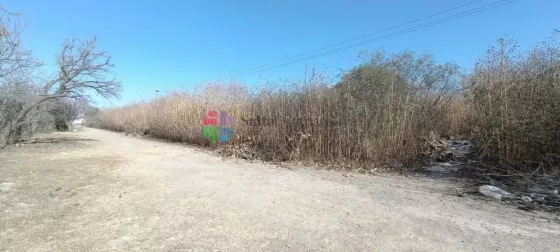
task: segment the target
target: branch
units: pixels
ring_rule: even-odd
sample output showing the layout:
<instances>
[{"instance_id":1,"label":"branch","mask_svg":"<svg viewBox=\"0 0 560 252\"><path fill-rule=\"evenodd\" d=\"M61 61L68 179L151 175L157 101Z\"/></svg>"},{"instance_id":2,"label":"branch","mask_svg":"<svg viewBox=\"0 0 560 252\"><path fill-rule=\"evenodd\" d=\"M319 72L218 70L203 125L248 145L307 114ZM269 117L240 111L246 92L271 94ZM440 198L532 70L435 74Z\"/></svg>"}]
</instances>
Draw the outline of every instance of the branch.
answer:
<instances>
[{"instance_id":1,"label":"branch","mask_svg":"<svg viewBox=\"0 0 560 252\"><path fill-rule=\"evenodd\" d=\"M69 39L65 41L63 48L57 59L58 68L60 69L59 77L46 84L46 88L51 89L53 86L58 85L56 93L61 94L72 94L73 97L88 97L86 93L88 89L94 91L99 95L106 98L120 97L121 83L113 79L108 79L105 75L111 72L114 67L109 54L104 51L97 51L95 45L96 40L94 38L82 43L73 39Z\"/></svg>"}]
</instances>

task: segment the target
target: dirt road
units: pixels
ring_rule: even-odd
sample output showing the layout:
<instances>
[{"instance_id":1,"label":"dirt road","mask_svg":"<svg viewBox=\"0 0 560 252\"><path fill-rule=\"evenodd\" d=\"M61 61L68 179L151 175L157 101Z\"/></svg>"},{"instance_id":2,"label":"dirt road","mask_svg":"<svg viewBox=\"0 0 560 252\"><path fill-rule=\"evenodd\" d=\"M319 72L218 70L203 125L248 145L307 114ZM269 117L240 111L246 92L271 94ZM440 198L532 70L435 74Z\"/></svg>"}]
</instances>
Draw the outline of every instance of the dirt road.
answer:
<instances>
[{"instance_id":1,"label":"dirt road","mask_svg":"<svg viewBox=\"0 0 560 252\"><path fill-rule=\"evenodd\" d=\"M178 145L125 136L121 134L88 128L76 133L59 133L20 147L11 147L0 155L0 251L7 251L501 251L560 251L560 225L553 215L525 212L490 201L456 197L453 192L458 185L446 181L420 177L378 176L356 175L346 178L343 173L305 168L292 170L271 165L217 157L200 150Z\"/></svg>"}]
</instances>

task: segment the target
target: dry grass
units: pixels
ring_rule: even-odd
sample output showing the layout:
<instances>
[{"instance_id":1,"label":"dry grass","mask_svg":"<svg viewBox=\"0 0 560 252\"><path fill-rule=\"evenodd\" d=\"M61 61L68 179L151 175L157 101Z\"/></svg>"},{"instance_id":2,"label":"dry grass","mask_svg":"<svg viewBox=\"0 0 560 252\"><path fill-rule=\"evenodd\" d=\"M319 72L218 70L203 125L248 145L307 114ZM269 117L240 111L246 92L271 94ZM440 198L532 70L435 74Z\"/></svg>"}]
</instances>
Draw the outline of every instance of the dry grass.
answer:
<instances>
[{"instance_id":1,"label":"dry grass","mask_svg":"<svg viewBox=\"0 0 560 252\"><path fill-rule=\"evenodd\" d=\"M209 110L225 111L236 117L235 134L229 146L248 146L272 160L303 159L317 161L364 162L382 165L407 164L409 168L418 163L426 161L430 149L425 142L431 131L441 128L442 116L453 96L448 91L449 78L457 74L452 65L435 65L430 55L417 56L407 52L389 57L371 57L377 61L367 62L354 69L334 87L315 74L311 79L297 83L287 88L262 88L251 94L245 86L237 84L226 85L215 83L193 92L179 92L148 102L104 111L93 120L94 126L119 131L131 131L149 134L158 137L205 145L210 143L202 134L202 120ZM412 81L414 76L407 76L407 70L423 71L425 79ZM452 72L442 74L445 69Z\"/></svg>"},{"instance_id":2,"label":"dry grass","mask_svg":"<svg viewBox=\"0 0 560 252\"><path fill-rule=\"evenodd\" d=\"M244 85L213 83L193 92L178 92L152 101L104 111L91 121L94 126L113 130L146 133L159 137L203 145L210 144L202 135L202 120L209 110L227 111L236 118L234 137L228 146L247 147L260 153L270 160L303 160L370 163L395 167L411 167L428 160L431 149L427 139L432 135L467 137L477 142L480 151L478 155L486 164L497 165L507 170L519 172L533 172L535 168L557 167L560 159L560 52L555 41L539 45L527 54L508 51L506 42L502 40L503 50L491 49L476 67L474 73L465 77L460 74L457 66L451 63L437 64L431 55L418 55L408 52L387 56L381 51L366 58L364 63L348 72L334 85L315 74L308 80L298 82L287 88L268 87L251 92Z\"/></svg>"},{"instance_id":3,"label":"dry grass","mask_svg":"<svg viewBox=\"0 0 560 252\"><path fill-rule=\"evenodd\" d=\"M447 105L442 119L443 123L441 124L441 128L437 131L443 136L452 136L461 139L469 139L471 131L470 130L470 126L468 122L469 117L472 113L472 108L471 104L467 99L462 96L453 96L453 98Z\"/></svg>"},{"instance_id":4,"label":"dry grass","mask_svg":"<svg viewBox=\"0 0 560 252\"><path fill-rule=\"evenodd\" d=\"M560 48L555 40L541 44L528 52L519 52L516 46L510 41L500 40L500 47L491 49L478 65L471 80L472 87L471 100L473 109L470 118L470 123L475 131L474 136L480 150L479 156L488 162L511 172L520 173L524 172L547 173L556 172L560 163Z\"/></svg>"}]
</instances>

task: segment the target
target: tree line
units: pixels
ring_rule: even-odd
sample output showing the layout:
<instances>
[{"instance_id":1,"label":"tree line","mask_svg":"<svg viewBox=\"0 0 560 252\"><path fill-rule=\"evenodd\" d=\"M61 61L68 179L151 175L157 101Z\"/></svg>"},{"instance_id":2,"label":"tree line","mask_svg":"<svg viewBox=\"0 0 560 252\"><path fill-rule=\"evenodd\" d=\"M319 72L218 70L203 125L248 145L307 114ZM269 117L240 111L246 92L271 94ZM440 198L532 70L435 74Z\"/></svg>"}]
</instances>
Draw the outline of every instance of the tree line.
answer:
<instances>
[{"instance_id":1,"label":"tree line","mask_svg":"<svg viewBox=\"0 0 560 252\"><path fill-rule=\"evenodd\" d=\"M39 131L48 129L67 130L71 122L80 117L96 111L89 105L92 100L92 95L99 95L106 98L119 97L121 90L121 83L110 77L114 66L109 53L96 48L96 38L83 41L71 38L65 40L55 60L56 72L44 72L41 67L43 63L33 55L31 50L22 47L21 35L24 30L19 14L10 12L4 8L0 8L0 137L0 148L21 140L24 135L31 135Z\"/></svg>"}]
</instances>

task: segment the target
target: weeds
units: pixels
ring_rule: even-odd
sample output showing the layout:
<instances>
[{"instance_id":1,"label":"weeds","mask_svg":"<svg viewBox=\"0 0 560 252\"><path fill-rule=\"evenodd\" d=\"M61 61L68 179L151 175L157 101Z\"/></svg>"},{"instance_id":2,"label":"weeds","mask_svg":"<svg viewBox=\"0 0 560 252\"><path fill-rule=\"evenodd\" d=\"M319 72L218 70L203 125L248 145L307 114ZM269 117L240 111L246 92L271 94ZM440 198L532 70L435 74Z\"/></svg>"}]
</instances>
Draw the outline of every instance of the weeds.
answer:
<instances>
[{"instance_id":1,"label":"weeds","mask_svg":"<svg viewBox=\"0 0 560 252\"><path fill-rule=\"evenodd\" d=\"M235 135L230 144L248 146L270 160L286 160L303 159L316 161L365 162L381 165L390 165L396 162L406 163L409 167L427 160L425 140L434 129L442 127L441 115L452 98L453 88L459 78L458 68L451 63L440 65L436 64L431 55L418 55L408 52L388 56L379 51L347 74L334 86L315 75L303 84L299 83L287 88L262 88L253 94L241 85L211 84L200 90L191 93L179 92L148 102L105 111L96 117L97 127L120 131L146 132L154 136L198 144L209 144L202 134L201 121L209 110L222 110L236 116Z\"/></svg>"},{"instance_id":2,"label":"weeds","mask_svg":"<svg viewBox=\"0 0 560 252\"><path fill-rule=\"evenodd\" d=\"M544 43L525 53L521 53L508 41L500 39L500 49L492 48L480 61L471 75L462 75L457 65L451 63L437 64L431 55L419 55L409 52L387 55L381 51L364 57L363 63L347 72L338 83L327 82L319 75L313 74L311 79L296 83L290 87L265 87L253 92L243 85L215 83L193 92L179 92L147 102L104 111L96 115L94 126L114 130L148 133L154 136L203 145L210 144L203 136L201 121L209 110L223 110L236 117L235 134L228 149L243 149L244 156L259 156L271 160L299 160L341 162L357 162L402 169L415 167L433 159L433 148L428 140L441 136L461 136L474 140L478 149L476 155L486 166L497 167L503 173L553 174L558 171L560 155L560 50L555 40ZM247 155L248 151L258 151L259 155Z\"/></svg>"},{"instance_id":3,"label":"weeds","mask_svg":"<svg viewBox=\"0 0 560 252\"><path fill-rule=\"evenodd\" d=\"M474 138L480 150L478 156L489 164L503 168L511 172L536 172L549 174L557 171L560 160L560 49L554 40L544 43L525 53L519 52L517 47L511 41L501 40L499 49L492 48L477 66L471 80L472 86L471 98L472 105L471 124L474 131Z\"/></svg>"}]
</instances>

